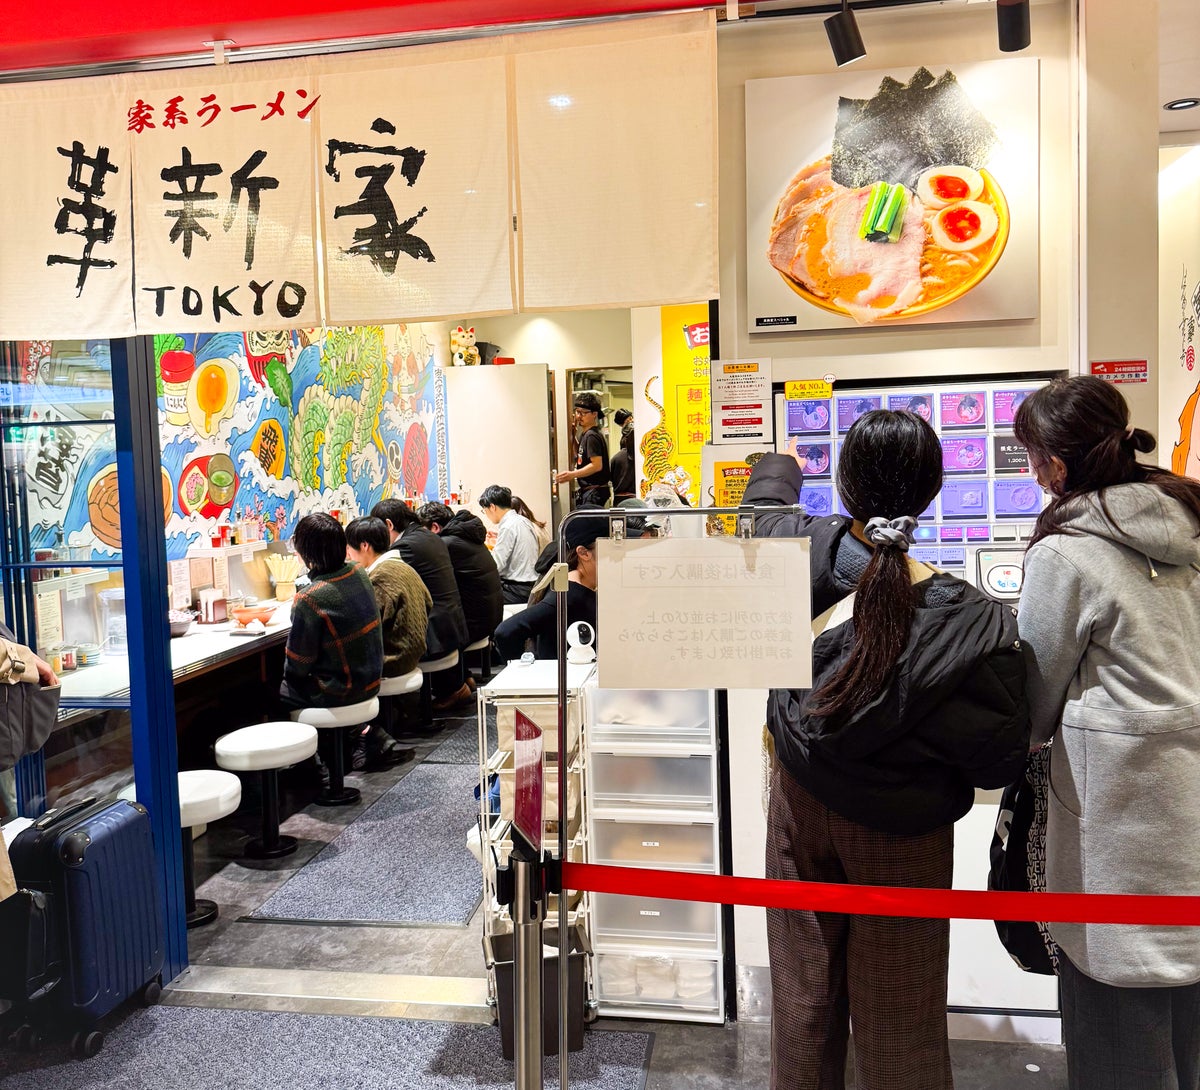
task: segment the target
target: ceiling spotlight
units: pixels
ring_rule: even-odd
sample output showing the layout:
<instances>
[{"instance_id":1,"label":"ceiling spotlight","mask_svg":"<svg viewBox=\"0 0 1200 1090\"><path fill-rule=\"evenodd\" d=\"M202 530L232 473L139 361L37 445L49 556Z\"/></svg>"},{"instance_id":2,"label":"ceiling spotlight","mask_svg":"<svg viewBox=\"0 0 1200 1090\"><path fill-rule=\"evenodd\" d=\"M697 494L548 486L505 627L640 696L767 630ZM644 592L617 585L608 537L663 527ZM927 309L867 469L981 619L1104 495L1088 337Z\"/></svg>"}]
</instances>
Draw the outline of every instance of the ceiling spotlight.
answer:
<instances>
[{"instance_id":1,"label":"ceiling spotlight","mask_svg":"<svg viewBox=\"0 0 1200 1090\"><path fill-rule=\"evenodd\" d=\"M1200 98L1194 97L1184 97L1186 98L1175 99L1164 104L1163 109L1170 111L1179 111L1191 109L1200 106Z\"/></svg>"},{"instance_id":2,"label":"ceiling spotlight","mask_svg":"<svg viewBox=\"0 0 1200 1090\"><path fill-rule=\"evenodd\" d=\"M999 50L1006 52L1016 52L1026 48L1031 44L1029 0L997 0L997 15Z\"/></svg>"},{"instance_id":3,"label":"ceiling spotlight","mask_svg":"<svg viewBox=\"0 0 1200 1090\"><path fill-rule=\"evenodd\" d=\"M827 18L824 23L836 64L840 67L862 58L867 54L854 14L849 6L849 0L842 0L842 10Z\"/></svg>"}]
</instances>

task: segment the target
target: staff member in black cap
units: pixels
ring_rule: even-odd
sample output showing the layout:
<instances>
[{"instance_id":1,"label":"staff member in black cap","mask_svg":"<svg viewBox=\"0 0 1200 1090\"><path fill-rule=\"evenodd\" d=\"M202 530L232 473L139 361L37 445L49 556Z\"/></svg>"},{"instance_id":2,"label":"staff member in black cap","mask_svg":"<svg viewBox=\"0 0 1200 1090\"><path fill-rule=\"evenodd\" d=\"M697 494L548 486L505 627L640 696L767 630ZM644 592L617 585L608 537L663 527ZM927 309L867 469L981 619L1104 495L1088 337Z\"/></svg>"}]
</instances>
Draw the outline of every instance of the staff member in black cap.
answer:
<instances>
[{"instance_id":1,"label":"staff member in black cap","mask_svg":"<svg viewBox=\"0 0 1200 1090\"><path fill-rule=\"evenodd\" d=\"M578 442L575 469L555 473L555 482L560 484L573 480L577 481L576 507L588 504L603 506L610 501L610 469L607 443L599 425L603 412L599 396L591 392L582 392L576 396L574 403L574 424L583 430Z\"/></svg>"},{"instance_id":2,"label":"staff member in black cap","mask_svg":"<svg viewBox=\"0 0 1200 1090\"><path fill-rule=\"evenodd\" d=\"M609 534L608 518L603 516L577 516L567 523L564 533L568 550L567 563L569 567L567 597L568 625L580 621L587 622L598 635L596 589L597 583L596 540ZM500 656L509 661L520 658L528 641L533 641L535 658L552 659L557 658L557 606L554 594L547 594L534 604L502 622L495 632L494 641Z\"/></svg>"}]
</instances>

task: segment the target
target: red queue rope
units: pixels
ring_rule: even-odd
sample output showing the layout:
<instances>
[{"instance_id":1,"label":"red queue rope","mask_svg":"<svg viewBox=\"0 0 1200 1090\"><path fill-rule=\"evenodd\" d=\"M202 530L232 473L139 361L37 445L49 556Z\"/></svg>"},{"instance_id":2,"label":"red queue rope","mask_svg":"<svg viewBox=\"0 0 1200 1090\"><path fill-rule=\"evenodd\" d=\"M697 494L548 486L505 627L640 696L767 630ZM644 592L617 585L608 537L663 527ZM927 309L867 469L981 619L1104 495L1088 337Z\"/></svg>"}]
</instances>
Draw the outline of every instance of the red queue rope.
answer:
<instances>
[{"instance_id":1,"label":"red queue rope","mask_svg":"<svg viewBox=\"0 0 1200 1090\"><path fill-rule=\"evenodd\" d=\"M1025 893L889 887L750 878L571 862L563 862L562 875L564 889L687 901L897 917L931 918L1183 926L1200 925L1200 896L1105 894Z\"/></svg>"}]
</instances>

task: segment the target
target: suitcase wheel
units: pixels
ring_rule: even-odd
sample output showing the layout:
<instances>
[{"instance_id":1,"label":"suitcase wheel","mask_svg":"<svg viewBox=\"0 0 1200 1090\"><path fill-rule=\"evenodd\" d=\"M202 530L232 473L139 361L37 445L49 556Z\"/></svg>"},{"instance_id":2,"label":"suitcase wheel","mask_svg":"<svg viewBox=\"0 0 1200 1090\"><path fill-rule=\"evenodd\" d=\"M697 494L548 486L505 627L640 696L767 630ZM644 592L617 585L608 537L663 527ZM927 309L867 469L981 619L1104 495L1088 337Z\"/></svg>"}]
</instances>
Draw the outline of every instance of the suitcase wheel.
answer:
<instances>
[{"instance_id":1,"label":"suitcase wheel","mask_svg":"<svg viewBox=\"0 0 1200 1090\"><path fill-rule=\"evenodd\" d=\"M162 988L159 979L155 978L144 985L139 994L139 1001L145 1007L150 1007L155 1005L159 1002L162 992Z\"/></svg>"},{"instance_id":2,"label":"suitcase wheel","mask_svg":"<svg viewBox=\"0 0 1200 1090\"><path fill-rule=\"evenodd\" d=\"M95 1057L101 1050L104 1042L104 1035L101 1031L82 1031L75 1034L71 1041L71 1051L76 1057L84 1059Z\"/></svg>"},{"instance_id":3,"label":"suitcase wheel","mask_svg":"<svg viewBox=\"0 0 1200 1090\"><path fill-rule=\"evenodd\" d=\"M42 1042L42 1036L38 1029L33 1025L26 1023L14 1030L9 1038L9 1044L15 1050L23 1052L34 1052L38 1050Z\"/></svg>"}]
</instances>

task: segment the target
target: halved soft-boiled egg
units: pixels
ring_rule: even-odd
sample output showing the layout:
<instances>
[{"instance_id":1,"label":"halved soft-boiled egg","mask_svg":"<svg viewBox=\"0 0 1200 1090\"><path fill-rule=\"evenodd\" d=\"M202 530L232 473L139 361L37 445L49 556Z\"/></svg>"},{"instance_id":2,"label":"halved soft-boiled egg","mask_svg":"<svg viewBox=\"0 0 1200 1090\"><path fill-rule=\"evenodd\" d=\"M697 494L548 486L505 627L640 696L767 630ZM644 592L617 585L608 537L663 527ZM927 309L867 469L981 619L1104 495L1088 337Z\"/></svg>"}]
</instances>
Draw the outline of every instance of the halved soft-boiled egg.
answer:
<instances>
[{"instance_id":1,"label":"halved soft-boiled egg","mask_svg":"<svg viewBox=\"0 0 1200 1090\"><path fill-rule=\"evenodd\" d=\"M967 252L981 247L994 237L999 227L998 217L992 206L973 200L964 200L941 209L935 213L930 221L930 228L934 243L944 250L952 252Z\"/></svg>"},{"instance_id":2,"label":"halved soft-boiled egg","mask_svg":"<svg viewBox=\"0 0 1200 1090\"><path fill-rule=\"evenodd\" d=\"M930 168L920 175L917 184L917 193L925 207L936 209L964 200L977 200L984 190L984 182L982 176L972 168L960 165L944 165Z\"/></svg>"}]
</instances>

